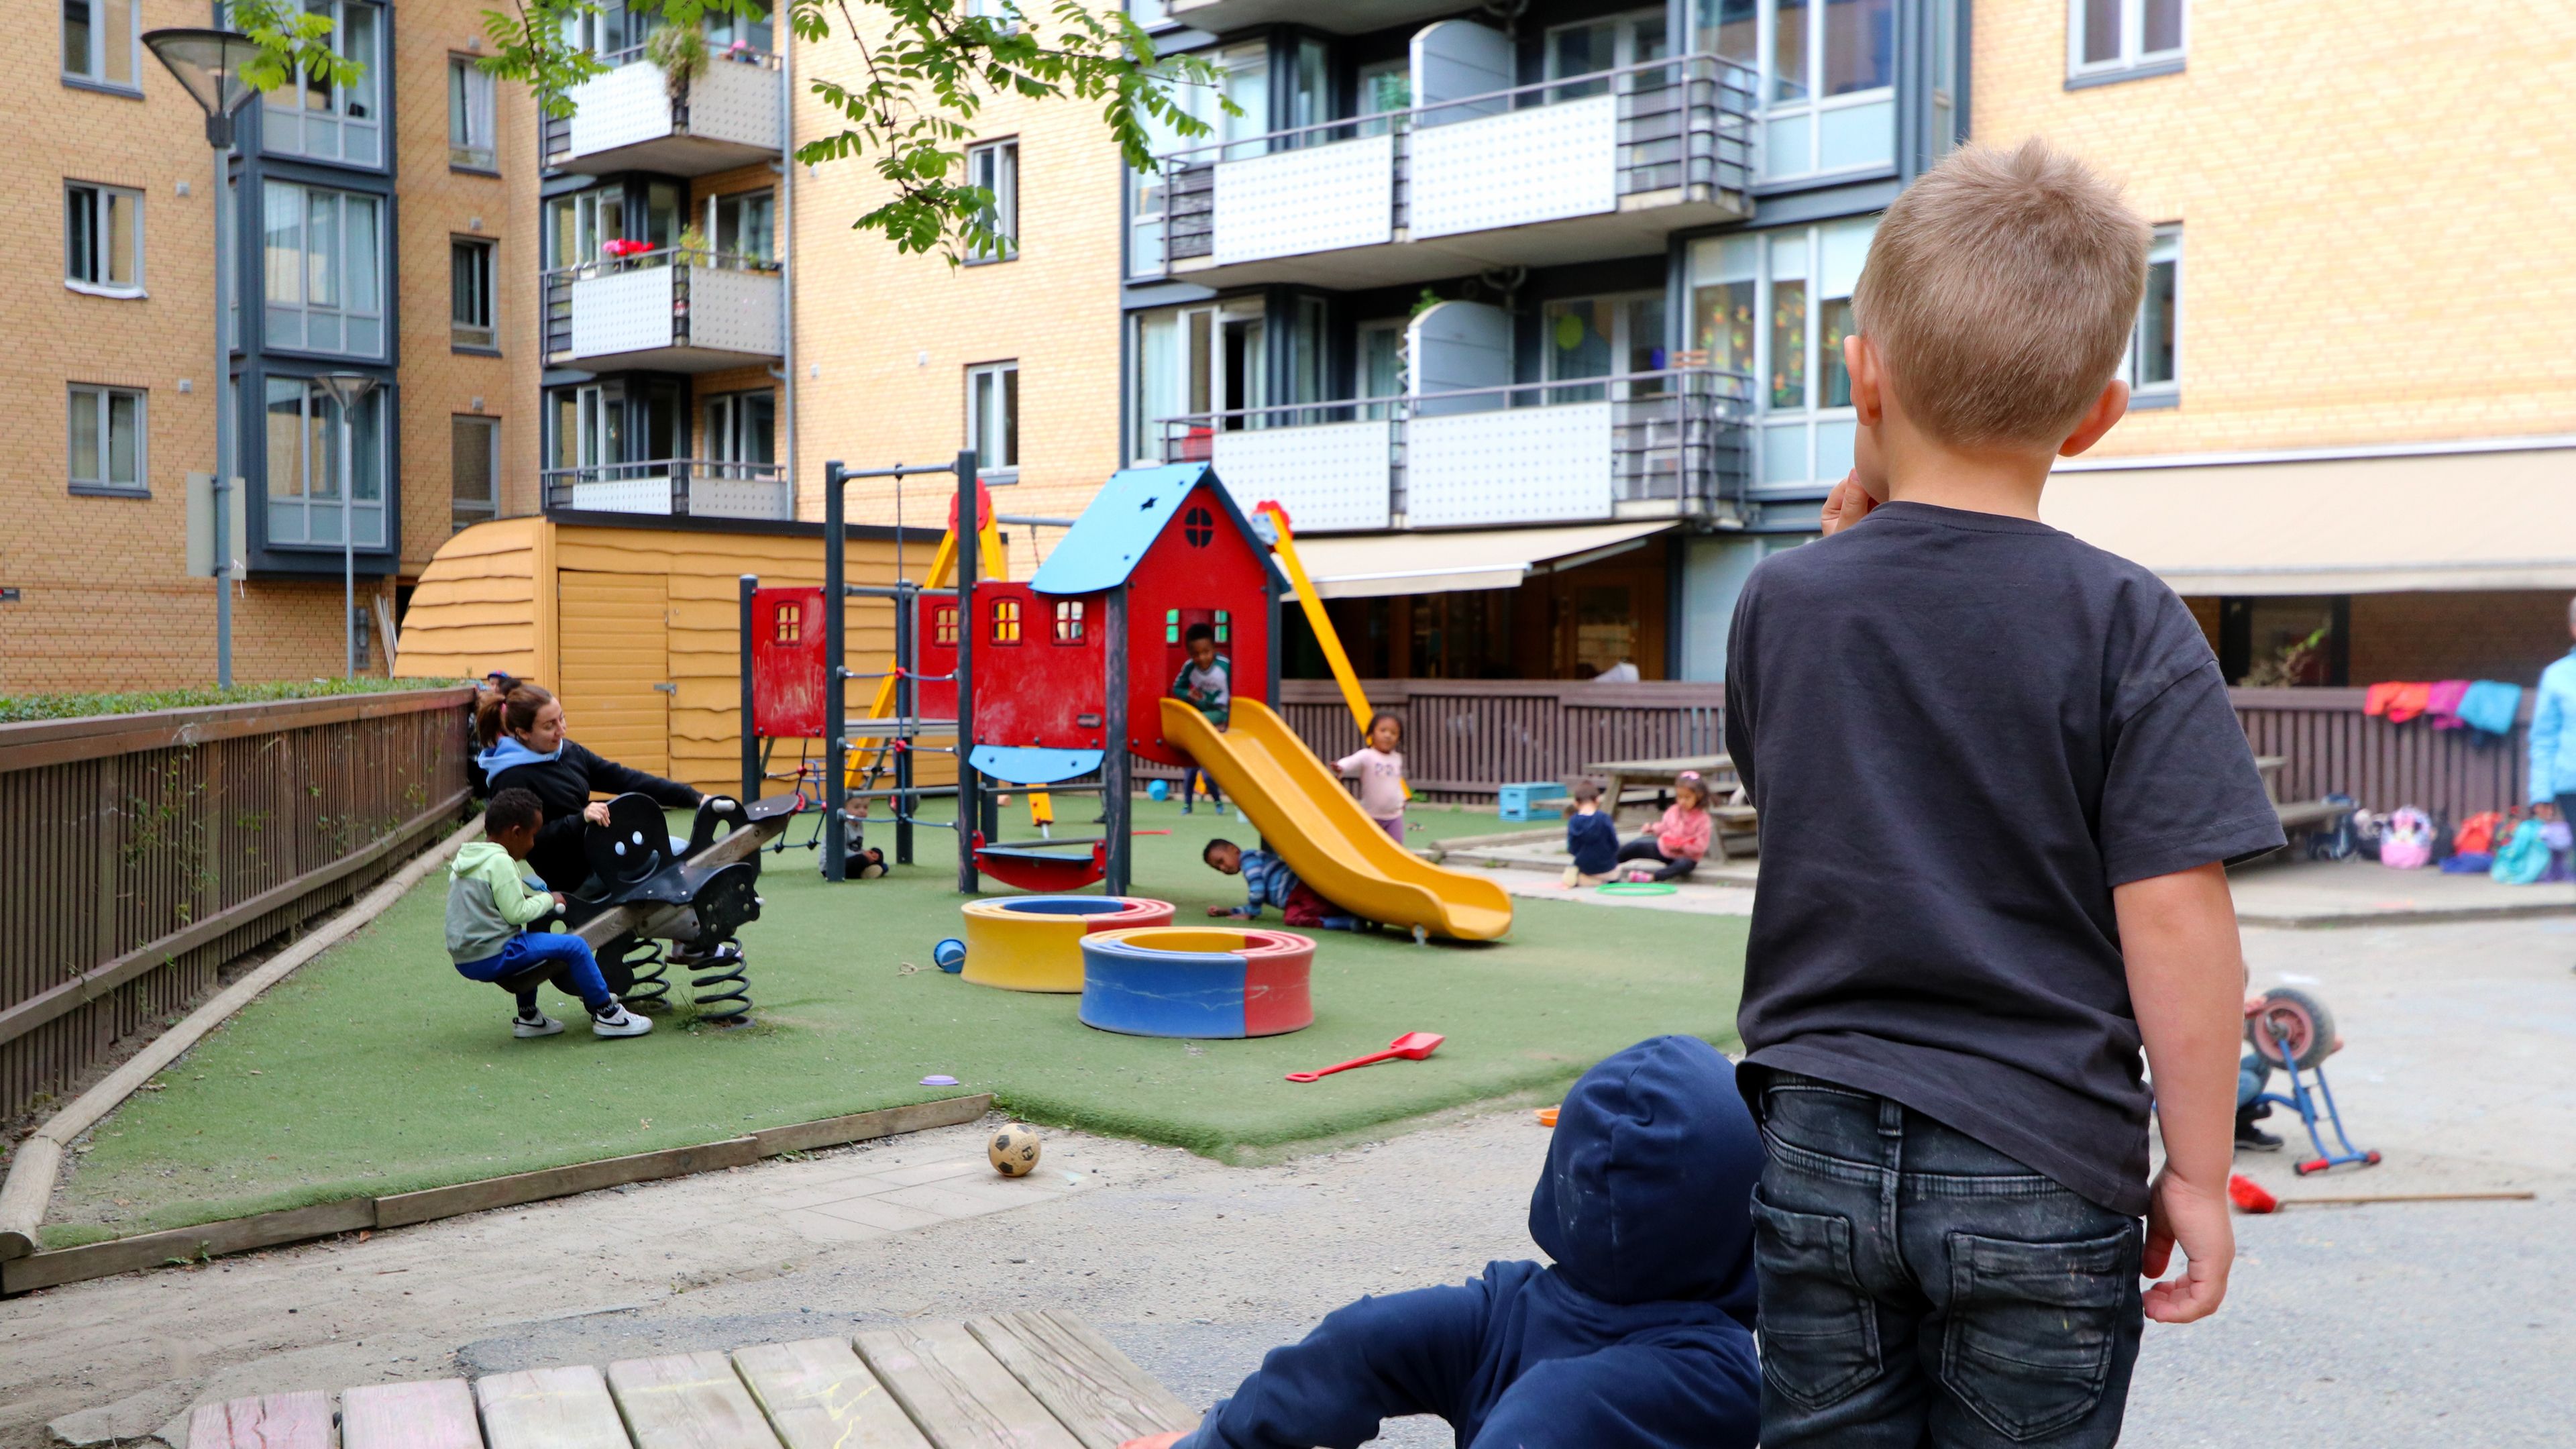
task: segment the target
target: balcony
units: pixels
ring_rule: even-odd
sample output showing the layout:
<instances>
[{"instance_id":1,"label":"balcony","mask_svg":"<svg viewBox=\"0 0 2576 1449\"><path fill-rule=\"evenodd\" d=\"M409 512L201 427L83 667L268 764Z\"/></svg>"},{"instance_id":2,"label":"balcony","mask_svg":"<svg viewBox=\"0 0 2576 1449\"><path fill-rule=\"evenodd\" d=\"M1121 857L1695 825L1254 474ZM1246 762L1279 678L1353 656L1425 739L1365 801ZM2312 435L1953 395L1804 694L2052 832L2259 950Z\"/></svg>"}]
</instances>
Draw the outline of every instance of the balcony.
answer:
<instances>
[{"instance_id":1,"label":"balcony","mask_svg":"<svg viewBox=\"0 0 2576 1449\"><path fill-rule=\"evenodd\" d=\"M544 506L549 513L566 510L665 516L790 521L795 517L794 493L781 464L688 459L663 459L543 470L542 477Z\"/></svg>"},{"instance_id":2,"label":"balcony","mask_svg":"<svg viewBox=\"0 0 2576 1449\"><path fill-rule=\"evenodd\" d=\"M1212 34L1229 34L1257 25L1291 22L1338 34L1355 34L1430 20L1459 11L1457 0L1173 0L1169 7L1171 18Z\"/></svg>"},{"instance_id":3,"label":"balcony","mask_svg":"<svg viewBox=\"0 0 2576 1449\"><path fill-rule=\"evenodd\" d=\"M663 69L637 48L602 57L614 68L577 85L568 94L575 108L568 120L546 122L543 133L546 166L595 175L636 169L692 178L777 158L782 148L780 71L777 56L745 50L712 52L702 72L675 97Z\"/></svg>"},{"instance_id":4,"label":"balcony","mask_svg":"<svg viewBox=\"0 0 2576 1449\"><path fill-rule=\"evenodd\" d=\"M1751 76L1713 55L1692 55L1171 153L1164 158L1163 274L1214 287L1294 282L1346 289L1418 283L1492 268L1549 265L1660 251L1672 231L1749 218L1747 183L1753 148Z\"/></svg>"},{"instance_id":5,"label":"balcony","mask_svg":"<svg viewBox=\"0 0 2576 1449\"><path fill-rule=\"evenodd\" d=\"M1242 506L1277 499L1302 533L1648 519L1714 521L1736 513L1749 482L1752 379L1704 365L1602 377L1208 413L1162 420L1165 462L1209 461Z\"/></svg>"},{"instance_id":6,"label":"balcony","mask_svg":"<svg viewBox=\"0 0 2576 1449\"><path fill-rule=\"evenodd\" d=\"M775 260L671 248L550 271L546 277L546 352L548 364L600 371L626 368L698 373L748 365L782 356L782 281Z\"/></svg>"}]
</instances>

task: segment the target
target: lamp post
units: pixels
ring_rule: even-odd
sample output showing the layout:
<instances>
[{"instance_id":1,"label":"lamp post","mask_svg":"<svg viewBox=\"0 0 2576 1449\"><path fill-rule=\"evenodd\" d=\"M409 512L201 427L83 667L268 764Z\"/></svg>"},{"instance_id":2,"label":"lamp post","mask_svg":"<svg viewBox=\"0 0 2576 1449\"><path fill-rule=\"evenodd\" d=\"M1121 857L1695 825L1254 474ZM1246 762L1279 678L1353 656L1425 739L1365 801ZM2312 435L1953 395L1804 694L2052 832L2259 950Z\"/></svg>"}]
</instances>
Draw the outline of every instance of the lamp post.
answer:
<instances>
[{"instance_id":1,"label":"lamp post","mask_svg":"<svg viewBox=\"0 0 2576 1449\"><path fill-rule=\"evenodd\" d=\"M356 420L358 403L378 384L374 377L353 371L322 374L314 379L336 402L342 436L338 485L343 513L342 521L344 576L344 620L347 676L357 676L358 618L354 603L354 561L356 444L358 432Z\"/></svg>"},{"instance_id":2,"label":"lamp post","mask_svg":"<svg viewBox=\"0 0 2576 1449\"><path fill-rule=\"evenodd\" d=\"M216 466L213 484L212 551L218 583L217 620L217 686L231 688L231 601L233 542L229 537L230 493L233 475L233 394L226 322L233 279L226 202L229 188L225 156L233 143L233 116L254 92L242 78L242 71L260 57L260 48L250 38L227 30L168 28L145 32L140 38L205 111L207 140L214 153L213 211L215 216Z\"/></svg>"}]
</instances>

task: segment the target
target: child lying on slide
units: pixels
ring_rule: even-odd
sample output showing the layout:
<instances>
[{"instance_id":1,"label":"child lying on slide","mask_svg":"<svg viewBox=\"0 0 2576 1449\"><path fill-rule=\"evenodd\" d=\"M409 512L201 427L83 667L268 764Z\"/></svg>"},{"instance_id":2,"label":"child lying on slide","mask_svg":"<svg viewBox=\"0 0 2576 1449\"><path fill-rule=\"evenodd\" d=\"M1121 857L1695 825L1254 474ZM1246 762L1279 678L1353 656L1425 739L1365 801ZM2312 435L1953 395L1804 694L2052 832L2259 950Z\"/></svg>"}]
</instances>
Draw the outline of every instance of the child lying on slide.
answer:
<instances>
[{"instance_id":1,"label":"child lying on slide","mask_svg":"<svg viewBox=\"0 0 2576 1449\"><path fill-rule=\"evenodd\" d=\"M1128 1441L1128 1449L1348 1449L1375 1437L1384 1417L1434 1413L1449 1422L1462 1449L1753 1449L1759 1431L1760 1376L1750 1330L1756 1313L1750 1199L1765 1153L1725 1058L1698 1038L1666 1035L1635 1045L1591 1069L1566 1097L1530 1211L1531 1236L1555 1263L1495 1262L1471 1282L1364 1299L1333 1312L1300 1343L1279 1348L1194 1430Z\"/></svg>"}]
</instances>

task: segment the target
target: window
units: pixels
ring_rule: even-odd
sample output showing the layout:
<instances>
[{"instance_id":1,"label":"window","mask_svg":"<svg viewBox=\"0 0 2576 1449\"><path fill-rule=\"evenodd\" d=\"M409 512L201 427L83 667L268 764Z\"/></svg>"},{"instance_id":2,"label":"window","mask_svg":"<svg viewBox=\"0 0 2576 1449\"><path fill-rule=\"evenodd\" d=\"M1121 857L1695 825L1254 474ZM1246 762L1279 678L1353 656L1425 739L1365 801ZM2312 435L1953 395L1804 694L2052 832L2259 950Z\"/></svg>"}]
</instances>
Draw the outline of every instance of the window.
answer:
<instances>
[{"instance_id":1,"label":"window","mask_svg":"<svg viewBox=\"0 0 2576 1449\"><path fill-rule=\"evenodd\" d=\"M967 446L977 453L980 477L997 484L1015 482L1019 460L1017 444L1018 381L1016 361L973 367L968 370L968 409Z\"/></svg>"},{"instance_id":2,"label":"window","mask_svg":"<svg viewBox=\"0 0 2576 1449\"><path fill-rule=\"evenodd\" d=\"M68 427L69 486L74 493L147 494L145 451L145 393L135 390L74 384L69 390Z\"/></svg>"},{"instance_id":3,"label":"window","mask_svg":"<svg viewBox=\"0 0 2576 1449\"><path fill-rule=\"evenodd\" d=\"M457 530L499 516L498 484L500 425L497 419L460 415L451 417L452 459L452 528Z\"/></svg>"},{"instance_id":4,"label":"window","mask_svg":"<svg viewBox=\"0 0 2576 1449\"><path fill-rule=\"evenodd\" d=\"M264 182L266 317L269 344L283 348L374 357L383 355L381 204L379 198L272 180Z\"/></svg>"},{"instance_id":5,"label":"window","mask_svg":"<svg viewBox=\"0 0 2576 1449\"><path fill-rule=\"evenodd\" d=\"M1410 109L1412 105L1411 68L1409 57L1368 62L1358 68L1356 76L1357 113L1362 117L1382 117ZM1386 134L1391 124L1387 119L1364 121L1354 133L1360 136Z\"/></svg>"},{"instance_id":6,"label":"window","mask_svg":"<svg viewBox=\"0 0 2576 1449\"><path fill-rule=\"evenodd\" d=\"M2116 79L2173 72L2183 68L2185 41L2185 0L2069 0L2069 83L2093 79Z\"/></svg>"},{"instance_id":7,"label":"window","mask_svg":"<svg viewBox=\"0 0 2576 1449\"><path fill-rule=\"evenodd\" d=\"M1005 261L1017 256L1017 188L1019 145L1014 139L971 146L967 152L967 184L988 192L990 200L979 210L975 224L990 234L991 240L976 251L969 261Z\"/></svg>"},{"instance_id":8,"label":"window","mask_svg":"<svg viewBox=\"0 0 2576 1449\"><path fill-rule=\"evenodd\" d=\"M932 632L934 644L953 647L957 641L957 626L958 610L955 604L941 604L934 607Z\"/></svg>"},{"instance_id":9,"label":"window","mask_svg":"<svg viewBox=\"0 0 2576 1449\"><path fill-rule=\"evenodd\" d=\"M1062 645L1080 644L1085 636L1084 601L1076 599L1061 599L1054 602L1052 642Z\"/></svg>"},{"instance_id":10,"label":"window","mask_svg":"<svg viewBox=\"0 0 2576 1449\"><path fill-rule=\"evenodd\" d=\"M345 85L334 85L327 77L300 72L267 96L262 136L268 151L374 167L383 163L383 149L378 91L381 65L379 7L361 0L305 0L307 13L331 19L330 43L338 54L356 64L357 72Z\"/></svg>"},{"instance_id":11,"label":"window","mask_svg":"<svg viewBox=\"0 0 2576 1449\"><path fill-rule=\"evenodd\" d=\"M1166 610L1164 626L1167 645L1181 643L1182 629L1178 609Z\"/></svg>"},{"instance_id":12,"label":"window","mask_svg":"<svg viewBox=\"0 0 2576 1449\"><path fill-rule=\"evenodd\" d=\"M1623 67L1661 59L1666 53L1666 19L1661 9L1556 27L1546 33L1546 67L1548 79L1589 76ZM1611 86L1607 80L1598 80L1556 88L1548 94L1551 102L1607 93ZM1652 81L1643 79L1622 89L1635 89Z\"/></svg>"},{"instance_id":13,"label":"window","mask_svg":"<svg viewBox=\"0 0 2576 1449\"><path fill-rule=\"evenodd\" d=\"M1136 316L1136 392L1130 406L1133 425L1130 458L1141 464L1206 460L1208 453L1214 379L1215 310L1206 306L1141 313ZM1167 430L1180 430L1167 446Z\"/></svg>"},{"instance_id":14,"label":"window","mask_svg":"<svg viewBox=\"0 0 2576 1449\"><path fill-rule=\"evenodd\" d=\"M62 26L62 73L66 78L124 90L139 90L139 0L61 0Z\"/></svg>"},{"instance_id":15,"label":"window","mask_svg":"<svg viewBox=\"0 0 2576 1449\"><path fill-rule=\"evenodd\" d=\"M2179 398L2178 316L2181 234L2178 228L2159 228L2151 245L2145 289L2123 373L2132 388L2132 405L2138 407L2172 406Z\"/></svg>"},{"instance_id":16,"label":"window","mask_svg":"<svg viewBox=\"0 0 2576 1449\"><path fill-rule=\"evenodd\" d=\"M1546 303L1542 315L1545 379L1551 381L1596 378L1617 374L1660 372L1667 361L1664 343L1665 305L1660 291L1615 297L1564 299ZM1606 395L1603 385L1548 389L1548 403L1599 401ZM1648 395L1663 389L1660 378L1618 385L1620 396Z\"/></svg>"},{"instance_id":17,"label":"window","mask_svg":"<svg viewBox=\"0 0 2576 1449\"><path fill-rule=\"evenodd\" d=\"M574 48L605 58L613 65L635 58L632 52L642 48L659 19L656 10L622 0L600 0L594 4L572 7L564 16L565 36Z\"/></svg>"},{"instance_id":18,"label":"window","mask_svg":"<svg viewBox=\"0 0 2576 1449\"><path fill-rule=\"evenodd\" d=\"M767 8L763 7L755 17L731 12L710 12L705 17L708 51L711 56L742 61L756 61L771 51L774 41L773 23Z\"/></svg>"},{"instance_id":19,"label":"window","mask_svg":"<svg viewBox=\"0 0 2576 1449\"><path fill-rule=\"evenodd\" d=\"M1221 646L1230 642L1230 610L1214 610L1211 621L1215 642Z\"/></svg>"},{"instance_id":20,"label":"window","mask_svg":"<svg viewBox=\"0 0 2576 1449\"><path fill-rule=\"evenodd\" d=\"M1763 175L1768 179L1887 166L1894 161L1895 0L1694 0L1694 47L1736 62L1752 71L1765 112L1761 147Z\"/></svg>"},{"instance_id":21,"label":"window","mask_svg":"<svg viewBox=\"0 0 2576 1449\"><path fill-rule=\"evenodd\" d=\"M1169 23L1168 0L1127 0L1125 7L1127 14L1138 26L1149 29Z\"/></svg>"},{"instance_id":22,"label":"window","mask_svg":"<svg viewBox=\"0 0 2576 1449\"><path fill-rule=\"evenodd\" d=\"M448 62L448 97L451 168L490 171L497 168L495 91L493 77L471 57L451 56Z\"/></svg>"},{"instance_id":23,"label":"window","mask_svg":"<svg viewBox=\"0 0 2576 1449\"><path fill-rule=\"evenodd\" d=\"M1392 399L1402 394L1406 385L1404 351L1407 323L1401 319L1384 319L1358 324L1355 333L1356 349L1355 372L1360 398ZM1390 417L1391 401L1368 404L1359 410L1363 418L1374 420Z\"/></svg>"},{"instance_id":24,"label":"window","mask_svg":"<svg viewBox=\"0 0 2576 1449\"><path fill-rule=\"evenodd\" d=\"M495 243L489 240L459 237L451 240L451 343L455 348L492 349L498 347L495 314Z\"/></svg>"},{"instance_id":25,"label":"window","mask_svg":"<svg viewBox=\"0 0 2576 1449\"><path fill-rule=\"evenodd\" d=\"M720 466L712 470L715 476L742 478L766 478L775 476L775 399L770 390L716 396L708 400L704 408L703 457Z\"/></svg>"},{"instance_id":26,"label":"window","mask_svg":"<svg viewBox=\"0 0 2576 1449\"><path fill-rule=\"evenodd\" d=\"M66 283L76 290L123 296L142 295L141 193L131 190L84 183L66 185Z\"/></svg>"},{"instance_id":27,"label":"window","mask_svg":"<svg viewBox=\"0 0 2576 1449\"><path fill-rule=\"evenodd\" d=\"M719 255L766 263L776 260L775 195L766 189L710 198L707 203L707 232Z\"/></svg>"},{"instance_id":28,"label":"window","mask_svg":"<svg viewBox=\"0 0 2576 1449\"><path fill-rule=\"evenodd\" d=\"M991 628L991 642L998 644L1016 644L1021 642L1022 628L1020 600L1010 598L997 598L993 605Z\"/></svg>"},{"instance_id":29,"label":"window","mask_svg":"<svg viewBox=\"0 0 2576 1449\"><path fill-rule=\"evenodd\" d=\"M270 376L266 381L265 466L269 544L341 546L345 518L356 546L381 549L386 541L383 432L384 390L372 390L360 400L354 418L346 419L328 393L308 378Z\"/></svg>"},{"instance_id":30,"label":"window","mask_svg":"<svg viewBox=\"0 0 2576 1449\"><path fill-rule=\"evenodd\" d=\"M1875 231L1875 217L1812 226L1707 238L1693 243L1689 254L1693 361L1754 377L1753 397L1763 414L1755 471L1761 485L1806 489L1839 479L1851 466L1855 424L1850 409L1850 386L1840 347L1852 328L1850 297Z\"/></svg>"}]
</instances>

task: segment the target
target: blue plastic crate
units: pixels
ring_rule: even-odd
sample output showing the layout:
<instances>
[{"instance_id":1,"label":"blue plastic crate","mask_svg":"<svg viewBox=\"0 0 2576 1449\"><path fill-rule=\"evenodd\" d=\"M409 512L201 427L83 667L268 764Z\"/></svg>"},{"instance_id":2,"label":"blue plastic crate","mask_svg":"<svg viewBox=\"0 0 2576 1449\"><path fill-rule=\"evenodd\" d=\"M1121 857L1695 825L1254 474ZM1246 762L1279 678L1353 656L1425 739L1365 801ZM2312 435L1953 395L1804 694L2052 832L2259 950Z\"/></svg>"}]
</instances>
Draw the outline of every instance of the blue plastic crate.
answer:
<instances>
[{"instance_id":1,"label":"blue plastic crate","mask_svg":"<svg viewBox=\"0 0 2576 1449\"><path fill-rule=\"evenodd\" d=\"M1541 801L1567 799L1567 788L1557 780L1502 784L1498 791L1499 816L1502 820L1512 822L1550 821L1562 818L1561 810L1542 806Z\"/></svg>"}]
</instances>

